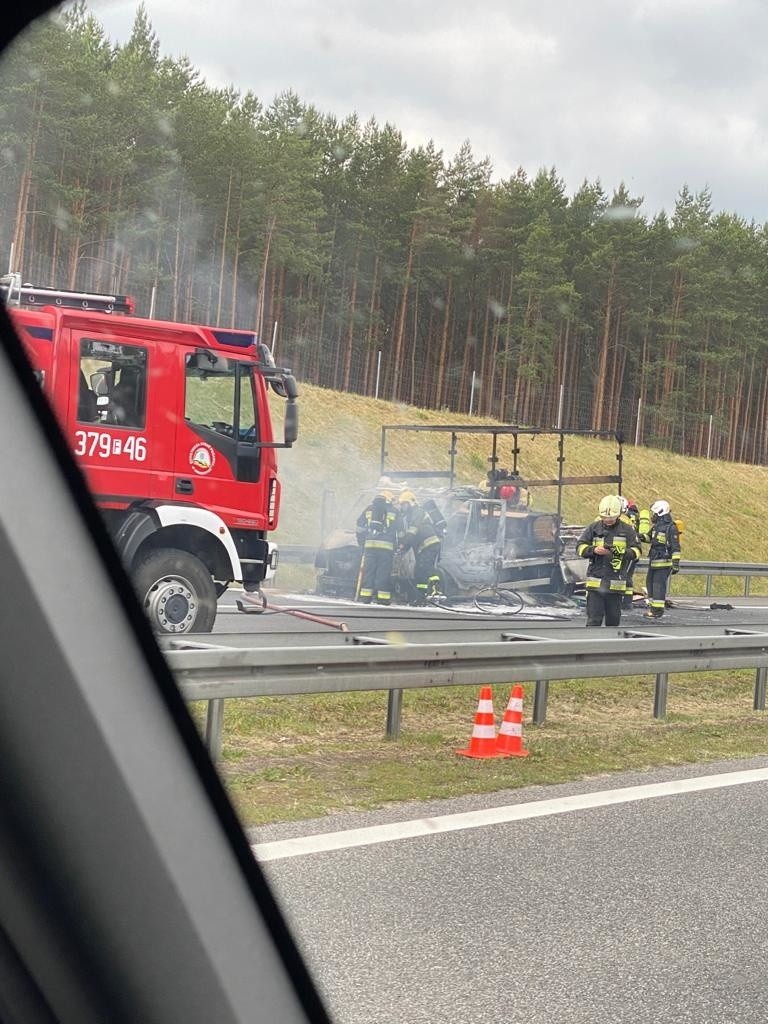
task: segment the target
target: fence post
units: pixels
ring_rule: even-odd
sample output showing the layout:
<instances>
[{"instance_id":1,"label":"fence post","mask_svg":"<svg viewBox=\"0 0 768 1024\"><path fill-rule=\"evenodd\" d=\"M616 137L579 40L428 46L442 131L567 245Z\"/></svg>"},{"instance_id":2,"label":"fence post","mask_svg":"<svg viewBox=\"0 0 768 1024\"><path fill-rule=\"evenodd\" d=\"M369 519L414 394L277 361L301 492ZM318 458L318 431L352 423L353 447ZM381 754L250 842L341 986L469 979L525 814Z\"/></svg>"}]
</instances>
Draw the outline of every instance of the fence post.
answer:
<instances>
[{"instance_id":1,"label":"fence post","mask_svg":"<svg viewBox=\"0 0 768 1024\"><path fill-rule=\"evenodd\" d=\"M532 718L533 724L538 725L544 724L546 718L548 697L548 690L549 682L546 680L537 680L535 684L533 713Z\"/></svg>"},{"instance_id":2,"label":"fence post","mask_svg":"<svg viewBox=\"0 0 768 1024\"><path fill-rule=\"evenodd\" d=\"M668 687L668 673L659 673L656 677L653 717L657 719L664 718L666 714L666 710Z\"/></svg>"},{"instance_id":3,"label":"fence post","mask_svg":"<svg viewBox=\"0 0 768 1024\"><path fill-rule=\"evenodd\" d=\"M403 693L402 689L391 689L388 695L388 701L386 731L386 739L395 740L399 738L400 732L401 716Z\"/></svg>"},{"instance_id":4,"label":"fence post","mask_svg":"<svg viewBox=\"0 0 768 1024\"><path fill-rule=\"evenodd\" d=\"M224 702L223 697L209 700L206 720L205 743L212 761L220 760L222 749L222 741Z\"/></svg>"},{"instance_id":5,"label":"fence post","mask_svg":"<svg viewBox=\"0 0 768 1024\"><path fill-rule=\"evenodd\" d=\"M765 711L766 707L766 681L768 677L768 667L763 666L757 669L756 674L754 694L753 707L754 710Z\"/></svg>"}]
</instances>

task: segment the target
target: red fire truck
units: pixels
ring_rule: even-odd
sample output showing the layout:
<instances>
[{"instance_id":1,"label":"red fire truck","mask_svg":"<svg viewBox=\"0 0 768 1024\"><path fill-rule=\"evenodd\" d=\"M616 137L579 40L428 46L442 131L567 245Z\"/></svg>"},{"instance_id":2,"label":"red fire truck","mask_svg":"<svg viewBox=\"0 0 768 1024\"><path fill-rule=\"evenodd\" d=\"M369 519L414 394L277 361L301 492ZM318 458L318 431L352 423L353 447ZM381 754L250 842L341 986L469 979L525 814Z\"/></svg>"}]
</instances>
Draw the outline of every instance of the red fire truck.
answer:
<instances>
[{"instance_id":1,"label":"red fire truck","mask_svg":"<svg viewBox=\"0 0 768 1024\"><path fill-rule=\"evenodd\" d=\"M275 572L278 548L266 538L277 527L280 496L275 449L292 446L298 434L297 386L290 370L276 367L269 350L253 333L137 318L130 297L69 292L23 285L16 274L0 280L0 290L44 390L77 457L154 628L164 633L209 632L215 623L217 599L234 580L253 592ZM283 442L274 440L268 404L268 386L286 400Z\"/></svg>"}]
</instances>

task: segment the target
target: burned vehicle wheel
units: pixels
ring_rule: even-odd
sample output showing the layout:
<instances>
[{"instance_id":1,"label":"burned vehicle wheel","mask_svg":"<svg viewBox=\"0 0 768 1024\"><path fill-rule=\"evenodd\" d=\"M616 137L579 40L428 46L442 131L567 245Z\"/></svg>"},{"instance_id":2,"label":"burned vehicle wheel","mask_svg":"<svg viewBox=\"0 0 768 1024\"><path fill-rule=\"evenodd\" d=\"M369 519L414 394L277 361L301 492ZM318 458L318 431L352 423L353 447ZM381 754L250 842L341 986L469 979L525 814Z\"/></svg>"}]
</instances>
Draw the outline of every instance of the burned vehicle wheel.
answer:
<instances>
[{"instance_id":1,"label":"burned vehicle wheel","mask_svg":"<svg viewBox=\"0 0 768 1024\"><path fill-rule=\"evenodd\" d=\"M216 586L208 570L200 560L191 554L171 548L154 550L140 563L134 573L134 582L138 596L155 632L175 634L195 632L200 633L211 632L215 621L217 608Z\"/></svg>"},{"instance_id":2,"label":"burned vehicle wheel","mask_svg":"<svg viewBox=\"0 0 768 1024\"><path fill-rule=\"evenodd\" d=\"M315 568L318 572L316 587L316 592L321 595L354 599L356 593L362 553L354 531L336 529L324 541L315 558Z\"/></svg>"}]
</instances>

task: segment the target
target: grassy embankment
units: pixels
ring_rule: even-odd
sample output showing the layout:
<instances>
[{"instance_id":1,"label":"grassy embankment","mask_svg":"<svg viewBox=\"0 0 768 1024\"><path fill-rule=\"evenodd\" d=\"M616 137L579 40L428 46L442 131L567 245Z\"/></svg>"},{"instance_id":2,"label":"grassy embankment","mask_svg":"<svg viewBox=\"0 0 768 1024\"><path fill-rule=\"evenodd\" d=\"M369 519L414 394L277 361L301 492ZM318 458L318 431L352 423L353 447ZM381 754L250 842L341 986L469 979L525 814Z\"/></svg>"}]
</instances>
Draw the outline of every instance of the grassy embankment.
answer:
<instances>
[{"instance_id":1,"label":"grassy embankment","mask_svg":"<svg viewBox=\"0 0 768 1024\"><path fill-rule=\"evenodd\" d=\"M246 824L312 817L345 808L377 806L392 800L424 799L561 781L628 769L747 756L768 751L765 715L751 711L753 672L721 675L672 676L666 721L652 720L653 678L639 678L559 682L551 686L547 724L537 728L529 723L533 687L526 687L525 733L530 759L474 762L456 756L453 749L467 745L476 705L477 689L460 687L405 692L401 740L394 744L383 739L387 694L367 693L226 702L222 773ZM281 454L283 505L278 541L316 545L320 532L320 508L323 491L333 491L340 524L357 494L374 483L378 475L381 424L404 423L428 424L486 422L303 387L301 437L295 449ZM624 448L624 491L642 504L663 496L685 522L684 557L700 560L768 561L762 523L768 473L765 469L682 457L629 445ZM448 467L447 435L395 434L390 450L395 468ZM566 475L614 473L615 444L574 438L566 443ZM521 472L534 478L555 476L555 444L544 438L522 439ZM478 483L487 472L488 441L462 436L457 471L462 482ZM570 523L591 519L604 487L574 488L566 495L564 513ZM284 565L277 588L310 589L312 572ZM722 580L715 586L718 594L739 593L743 582ZM495 688L496 715L502 715L509 688ZM551 507L555 493L536 492L536 507ZM676 591L696 592L693 580L677 577ZM766 586L755 583L753 593L766 593Z\"/></svg>"}]
</instances>

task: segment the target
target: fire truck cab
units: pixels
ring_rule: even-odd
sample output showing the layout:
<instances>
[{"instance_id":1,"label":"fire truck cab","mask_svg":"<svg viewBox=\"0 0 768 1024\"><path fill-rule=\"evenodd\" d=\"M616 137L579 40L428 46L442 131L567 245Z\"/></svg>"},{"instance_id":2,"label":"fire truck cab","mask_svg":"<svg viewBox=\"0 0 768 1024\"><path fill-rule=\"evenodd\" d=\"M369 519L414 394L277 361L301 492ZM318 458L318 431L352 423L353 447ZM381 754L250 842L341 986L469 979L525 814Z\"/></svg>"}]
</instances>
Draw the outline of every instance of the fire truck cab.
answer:
<instances>
[{"instance_id":1,"label":"fire truck cab","mask_svg":"<svg viewBox=\"0 0 768 1024\"><path fill-rule=\"evenodd\" d=\"M0 290L42 386L77 457L154 628L165 633L210 632L215 622L218 598L233 581L254 592L276 569L277 549L267 536L277 526L280 496L275 449L292 445L298 434L297 386L290 370L276 367L267 348L248 332L136 318L128 296L107 296L33 288L13 278L0 281ZM287 401L282 442L274 440L268 402L268 386ZM55 531L56 511L51 510L51 529Z\"/></svg>"}]
</instances>

